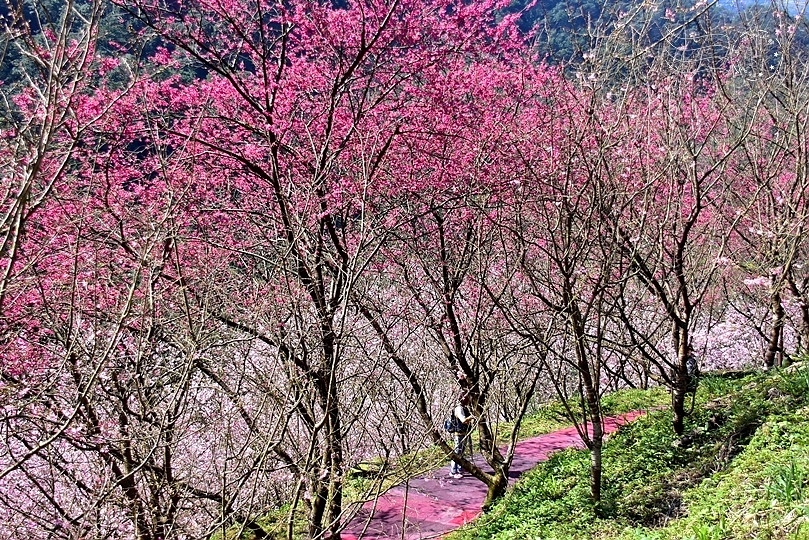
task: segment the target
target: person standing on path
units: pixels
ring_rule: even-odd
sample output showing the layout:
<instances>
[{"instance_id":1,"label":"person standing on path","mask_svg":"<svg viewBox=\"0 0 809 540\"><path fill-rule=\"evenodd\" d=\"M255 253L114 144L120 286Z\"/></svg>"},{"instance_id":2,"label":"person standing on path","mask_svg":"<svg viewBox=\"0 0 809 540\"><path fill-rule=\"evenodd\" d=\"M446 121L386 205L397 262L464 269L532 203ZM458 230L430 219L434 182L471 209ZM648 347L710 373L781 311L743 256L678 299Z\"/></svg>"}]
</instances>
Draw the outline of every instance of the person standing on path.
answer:
<instances>
[{"instance_id":1,"label":"person standing on path","mask_svg":"<svg viewBox=\"0 0 809 540\"><path fill-rule=\"evenodd\" d=\"M463 455L470 437L471 431L471 425L475 418L469 413L468 407L470 400L466 393L462 391L458 404L454 409L452 415L454 422L452 422L453 428L449 431L453 434L454 440L454 450L456 454ZM461 465L453 460L450 460L450 475L454 478L462 478L462 469Z\"/></svg>"}]
</instances>

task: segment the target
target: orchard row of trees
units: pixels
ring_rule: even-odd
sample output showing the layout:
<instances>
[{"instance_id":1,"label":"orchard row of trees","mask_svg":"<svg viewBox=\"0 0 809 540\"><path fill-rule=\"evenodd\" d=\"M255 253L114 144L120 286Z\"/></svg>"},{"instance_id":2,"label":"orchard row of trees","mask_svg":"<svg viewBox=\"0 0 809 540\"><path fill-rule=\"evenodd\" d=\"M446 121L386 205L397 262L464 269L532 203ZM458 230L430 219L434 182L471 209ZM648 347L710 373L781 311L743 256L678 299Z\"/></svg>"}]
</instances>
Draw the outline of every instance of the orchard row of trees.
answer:
<instances>
[{"instance_id":1,"label":"orchard row of trees","mask_svg":"<svg viewBox=\"0 0 809 540\"><path fill-rule=\"evenodd\" d=\"M487 505L504 493L520 421L541 398L561 398L592 454L592 494L600 498L602 428L600 397L612 388L658 383L672 388L673 430L683 433L689 344L711 365L778 364L803 351L809 341L809 274L806 270L807 122L809 110L806 63L793 41L804 21L772 8L779 25L774 35L751 26L733 40L710 26L709 6L672 7L671 27L650 42L644 5L624 12L607 31L592 31L590 52L574 70L544 65L501 1L364 0L337 4L291 1L85 0L47 11L27 2L13 3L5 22L5 45L16 50L20 83L2 88L0 235L0 434L0 530L5 538L207 538L288 502L288 535L304 510L311 538L336 537L359 504L343 497L351 467L374 457L392 459L431 444L453 454L440 425L462 375L471 398L483 455L493 473L460 456L453 457L490 488ZM159 37L158 53L141 59L123 47L117 57L101 53L100 21L118 10L143 43ZM506 441L497 437L500 422L514 422Z\"/></svg>"}]
</instances>

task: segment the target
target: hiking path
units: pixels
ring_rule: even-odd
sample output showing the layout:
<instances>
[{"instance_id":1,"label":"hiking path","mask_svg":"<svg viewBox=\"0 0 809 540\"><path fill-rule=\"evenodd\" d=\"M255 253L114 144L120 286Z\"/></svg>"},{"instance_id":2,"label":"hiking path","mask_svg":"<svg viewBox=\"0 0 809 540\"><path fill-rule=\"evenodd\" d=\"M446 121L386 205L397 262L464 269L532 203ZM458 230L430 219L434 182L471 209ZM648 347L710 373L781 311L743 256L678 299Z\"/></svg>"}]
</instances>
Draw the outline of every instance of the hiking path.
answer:
<instances>
[{"instance_id":1,"label":"hiking path","mask_svg":"<svg viewBox=\"0 0 809 540\"><path fill-rule=\"evenodd\" d=\"M410 479L407 483L393 487L374 500L366 502L342 533L342 540L411 540L437 538L461 526L477 517L486 495L486 486L478 480L466 474L460 479L451 478L447 466ZM518 442L509 474L511 484L523 473L549 457L552 453L569 448L583 448L583 444L575 428L569 427L564 429ZM633 411L625 414L605 419L605 433L612 433L621 426L643 415L646 411ZM475 460L478 465L486 465L481 456L476 454Z\"/></svg>"}]
</instances>

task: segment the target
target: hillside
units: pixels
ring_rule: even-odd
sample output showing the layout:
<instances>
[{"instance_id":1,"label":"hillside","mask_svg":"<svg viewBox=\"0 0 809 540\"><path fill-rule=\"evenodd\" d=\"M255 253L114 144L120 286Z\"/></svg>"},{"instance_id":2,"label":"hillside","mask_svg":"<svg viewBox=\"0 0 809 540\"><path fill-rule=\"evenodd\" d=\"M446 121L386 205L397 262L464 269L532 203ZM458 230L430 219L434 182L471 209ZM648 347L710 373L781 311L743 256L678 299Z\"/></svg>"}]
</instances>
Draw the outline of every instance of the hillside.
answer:
<instances>
[{"instance_id":1,"label":"hillside","mask_svg":"<svg viewBox=\"0 0 809 540\"><path fill-rule=\"evenodd\" d=\"M621 430L605 447L605 490L601 507L594 507L588 500L588 453L581 451L562 452L527 475L492 512L450 537L454 540L492 538L664 540L673 539L713 540L743 538L772 539L809 539L809 366L805 362L779 371L749 373L737 379L724 374L703 377L693 413L688 419L686 434L680 439L671 432L668 411L653 412Z\"/></svg>"},{"instance_id":2,"label":"hillside","mask_svg":"<svg viewBox=\"0 0 809 540\"><path fill-rule=\"evenodd\" d=\"M809 145L809 25L769 5L732 19L716 12L716 0L671 2L522 1L500 0L221 0L7 0L0 17L0 402L0 539L116 540L233 539L233 530L259 530L266 519L286 538L337 539L364 504L420 473L454 461L453 479L486 487L468 515L495 508L516 480L516 442L531 437L545 403L555 402L552 418L591 452L561 457L538 473L542 488L519 488L472 536L602 537L679 523L687 530L701 503L688 493L730 470L768 420L803 410L803 398L774 375L776 369L809 355ZM667 408L605 445L607 420L621 411L607 405L654 385L663 401L634 403L630 410ZM797 466L786 460L782 469L764 471L754 497L777 502L775 476L793 475L782 513L767 535L799 534L794 509ZM749 397L725 377L705 380L695 417L689 409L695 371L762 369L774 370L744 382L760 386ZM443 429L452 416L471 425L470 434ZM524 26L520 6L545 23ZM576 474L589 463L589 494Z\"/></svg>"}]
</instances>

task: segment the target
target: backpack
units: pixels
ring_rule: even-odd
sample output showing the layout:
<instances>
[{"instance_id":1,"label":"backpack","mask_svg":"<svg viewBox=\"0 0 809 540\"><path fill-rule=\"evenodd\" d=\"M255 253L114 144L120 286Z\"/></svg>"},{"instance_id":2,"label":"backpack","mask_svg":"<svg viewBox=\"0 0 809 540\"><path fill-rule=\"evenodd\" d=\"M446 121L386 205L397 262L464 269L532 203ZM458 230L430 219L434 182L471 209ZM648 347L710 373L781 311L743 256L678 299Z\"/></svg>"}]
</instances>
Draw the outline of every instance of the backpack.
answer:
<instances>
[{"instance_id":1,"label":"backpack","mask_svg":"<svg viewBox=\"0 0 809 540\"><path fill-rule=\"evenodd\" d=\"M688 392L696 392L698 381L700 374L698 364L696 359L693 355L689 355L686 360L686 373L687 371L686 379L687 381L686 388Z\"/></svg>"},{"instance_id":2,"label":"backpack","mask_svg":"<svg viewBox=\"0 0 809 540\"><path fill-rule=\"evenodd\" d=\"M698 377L700 373L699 374L699 369L698 364L696 359L693 355L689 355L686 360L686 369L688 377Z\"/></svg>"},{"instance_id":3,"label":"backpack","mask_svg":"<svg viewBox=\"0 0 809 540\"><path fill-rule=\"evenodd\" d=\"M444 422L444 428L447 432L452 433L463 433L467 431L467 425L465 424L455 415L453 411L450 415Z\"/></svg>"}]
</instances>

